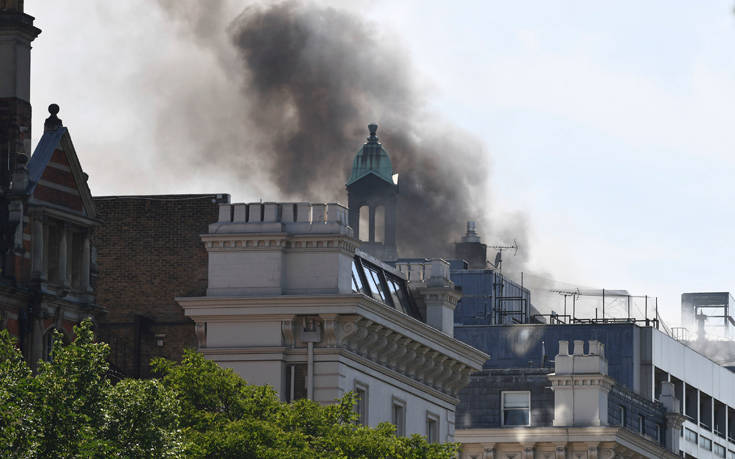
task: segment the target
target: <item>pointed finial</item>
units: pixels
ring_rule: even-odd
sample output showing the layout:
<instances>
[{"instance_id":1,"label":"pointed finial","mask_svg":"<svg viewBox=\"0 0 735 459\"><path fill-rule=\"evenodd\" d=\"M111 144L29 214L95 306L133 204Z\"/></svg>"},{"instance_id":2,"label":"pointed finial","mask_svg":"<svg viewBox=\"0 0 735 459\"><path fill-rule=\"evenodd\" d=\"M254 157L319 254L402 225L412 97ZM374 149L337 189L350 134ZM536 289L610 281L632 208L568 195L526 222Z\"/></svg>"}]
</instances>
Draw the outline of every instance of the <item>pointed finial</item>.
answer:
<instances>
[{"instance_id":1,"label":"pointed finial","mask_svg":"<svg viewBox=\"0 0 735 459\"><path fill-rule=\"evenodd\" d=\"M378 126L376 123L372 123L368 125L369 132L370 134L367 140L369 144L374 144L378 143L378 139L376 134Z\"/></svg>"},{"instance_id":2,"label":"pointed finial","mask_svg":"<svg viewBox=\"0 0 735 459\"><path fill-rule=\"evenodd\" d=\"M44 126L44 131L56 130L63 125L62 120L57 117L57 115L60 109L58 105L54 103L51 103L48 108L50 115L45 121Z\"/></svg>"}]
</instances>

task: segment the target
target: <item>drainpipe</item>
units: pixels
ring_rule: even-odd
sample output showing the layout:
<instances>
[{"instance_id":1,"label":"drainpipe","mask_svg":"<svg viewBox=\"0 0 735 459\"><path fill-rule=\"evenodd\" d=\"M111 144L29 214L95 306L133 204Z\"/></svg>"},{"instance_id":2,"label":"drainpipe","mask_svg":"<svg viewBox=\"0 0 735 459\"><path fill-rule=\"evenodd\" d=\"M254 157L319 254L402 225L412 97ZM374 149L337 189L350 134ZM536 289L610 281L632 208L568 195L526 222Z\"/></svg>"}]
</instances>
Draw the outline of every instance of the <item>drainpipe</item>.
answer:
<instances>
[{"instance_id":1,"label":"drainpipe","mask_svg":"<svg viewBox=\"0 0 735 459\"><path fill-rule=\"evenodd\" d=\"M313 342L309 341L307 344L307 398L313 401Z\"/></svg>"}]
</instances>

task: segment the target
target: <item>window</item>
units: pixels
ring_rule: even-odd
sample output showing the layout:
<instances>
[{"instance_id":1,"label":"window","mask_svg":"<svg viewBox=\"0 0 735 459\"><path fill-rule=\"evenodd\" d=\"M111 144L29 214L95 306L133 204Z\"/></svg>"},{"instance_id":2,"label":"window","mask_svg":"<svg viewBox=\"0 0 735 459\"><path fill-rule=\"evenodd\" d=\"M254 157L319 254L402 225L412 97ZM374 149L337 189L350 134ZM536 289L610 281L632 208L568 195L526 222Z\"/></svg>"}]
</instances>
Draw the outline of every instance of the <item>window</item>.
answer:
<instances>
[{"instance_id":1,"label":"window","mask_svg":"<svg viewBox=\"0 0 735 459\"><path fill-rule=\"evenodd\" d=\"M385 210L384 206L379 206L374 209L374 242L379 243L385 243Z\"/></svg>"},{"instance_id":2,"label":"window","mask_svg":"<svg viewBox=\"0 0 735 459\"><path fill-rule=\"evenodd\" d=\"M406 285L406 281L399 275L395 274L389 267L381 267L357 256L353 259L351 280L353 293L360 293L409 315L419 320L424 321L421 313L413 302Z\"/></svg>"},{"instance_id":3,"label":"window","mask_svg":"<svg viewBox=\"0 0 735 459\"><path fill-rule=\"evenodd\" d=\"M67 254L69 265L67 269L71 279L71 287L76 290L80 290L82 287L81 279L82 275L82 269L83 247L84 241L82 233L75 232L75 233L70 234L71 240L71 253Z\"/></svg>"},{"instance_id":4,"label":"window","mask_svg":"<svg viewBox=\"0 0 735 459\"><path fill-rule=\"evenodd\" d=\"M530 392L526 391L522 392L501 392L502 402L502 426L526 426L530 425Z\"/></svg>"},{"instance_id":5,"label":"window","mask_svg":"<svg viewBox=\"0 0 735 459\"><path fill-rule=\"evenodd\" d=\"M646 431L645 430L645 416L641 415L638 416L639 428L639 434L644 435L645 435Z\"/></svg>"},{"instance_id":6,"label":"window","mask_svg":"<svg viewBox=\"0 0 735 459\"><path fill-rule=\"evenodd\" d=\"M717 444L714 444L714 452L715 456L723 458L727 457L726 456L726 448L721 445Z\"/></svg>"},{"instance_id":7,"label":"window","mask_svg":"<svg viewBox=\"0 0 735 459\"><path fill-rule=\"evenodd\" d=\"M356 411L358 415L358 423L367 427L368 423L368 389L367 385L355 382L355 393L357 400L356 407Z\"/></svg>"},{"instance_id":8,"label":"window","mask_svg":"<svg viewBox=\"0 0 735 459\"><path fill-rule=\"evenodd\" d=\"M50 328L46 333L44 337L43 359L47 361L52 361L52 353L54 341L54 332L57 330L54 328Z\"/></svg>"},{"instance_id":9,"label":"window","mask_svg":"<svg viewBox=\"0 0 735 459\"><path fill-rule=\"evenodd\" d=\"M370 220L369 217L370 208L364 205L359 207L359 217L358 230L356 236L361 241L369 241Z\"/></svg>"},{"instance_id":10,"label":"window","mask_svg":"<svg viewBox=\"0 0 735 459\"><path fill-rule=\"evenodd\" d=\"M727 459L735 459L735 451L728 450L727 455Z\"/></svg>"},{"instance_id":11,"label":"window","mask_svg":"<svg viewBox=\"0 0 735 459\"><path fill-rule=\"evenodd\" d=\"M392 422L396 427L396 436L405 436L405 412L406 406L404 401L393 398L392 403Z\"/></svg>"},{"instance_id":12,"label":"window","mask_svg":"<svg viewBox=\"0 0 735 459\"><path fill-rule=\"evenodd\" d=\"M42 356L43 360L48 361L53 361L53 349L55 334L57 332L61 333L62 343L65 345L69 344L70 342L63 330L58 328L52 327L46 331L46 332L43 336L43 343Z\"/></svg>"},{"instance_id":13,"label":"window","mask_svg":"<svg viewBox=\"0 0 735 459\"><path fill-rule=\"evenodd\" d=\"M287 402L291 402L295 400L306 398L307 394L306 386L307 370L307 365L303 364L294 364L292 365L287 365L286 370L286 397Z\"/></svg>"},{"instance_id":14,"label":"window","mask_svg":"<svg viewBox=\"0 0 735 459\"><path fill-rule=\"evenodd\" d=\"M64 282L60 278L59 267L59 250L60 246L61 230L57 225L49 224L47 234L46 249L47 279L49 283L56 284L60 284Z\"/></svg>"},{"instance_id":15,"label":"window","mask_svg":"<svg viewBox=\"0 0 735 459\"><path fill-rule=\"evenodd\" d=\"M622 428L626 426L626 410L624 406L620 405L619 404L618 409L619 424Z\"/></svg>"},{"instance_id":16,"label":"window","mask_svg":"<svg viewBox=\"0 0 735 459\"><path fill-rule=\"evenodd\" d=\"M707 430L712 431L712 397L707 394L703 392L700 392L699 413L699 425Z\"/></svg>"},{"instance_id":17,"label":"window","mask_svg":"<svg viewBox=\"0 0 735 459\"><path fill-rule=\"evenodd\" d=\"M365 273L373 298L384 303L386 302L386 297L382 287L380 276L378 272L370 267L366 266Z\"/></svg>"},{"instance_id":18,"label":"window","mask_svg":"<svg viewBox=\"0 0 735 459\"><path fill-rule=\"evenodd\" d=\"M439 417L436 415L431 413L427 413L426 424L426 435L428 443L439 443Z\"/></svg>"},{"instance_id":19,"label":"window","mask_svg":"<svg viewBox=\"0 0 735 459\"><path fill-rule=\"evenodd\" d=\"M407 312L406 302L407 304L404 291L399 280L390 275L386 275L386 280L393 304L395 308L403 312Z\"/></svg>"},{"instance_id":20,"label":"window","mask_svg":"<svg viewBox=\"0 0 735 459\"><path fill-rule=\"evenodd\" d=\"M712 451L712 441L706 437L700 436L699 440L699 446L708 451Z\"/></svg>"},{"instance_id":21,"label":"window","mask_svg":"<svg viewBox=\"0 0 735 459\"><path fill-rule=\"evenodd\" d=\"M358 266L356 265L357 261L353 260L352 267L352 287L353 293L361 293L369 296L369 292L365 289L362 278L360 274Z\"/></svg>"},{"instance_id":22,"label":"window","mask_svg":"<svg viewBox=\"0 0 735 459\"><path fill-rule=\"evenodd\" d=\"M697 433L689 429L685 429L685 439L688 441L696 444L698 439Z\"/></svg>"},{"instance_id":23,"label":"window","mask_svg":"<svg viewBox=\"0 0 735 459\"><path fill-rule=\"evenodd\" d=\"M655 440L660 442L662 440L661 431L662 431L661 427L662 426L657 424L656 427L655 436Z\"/></svg>"}]
</instances>

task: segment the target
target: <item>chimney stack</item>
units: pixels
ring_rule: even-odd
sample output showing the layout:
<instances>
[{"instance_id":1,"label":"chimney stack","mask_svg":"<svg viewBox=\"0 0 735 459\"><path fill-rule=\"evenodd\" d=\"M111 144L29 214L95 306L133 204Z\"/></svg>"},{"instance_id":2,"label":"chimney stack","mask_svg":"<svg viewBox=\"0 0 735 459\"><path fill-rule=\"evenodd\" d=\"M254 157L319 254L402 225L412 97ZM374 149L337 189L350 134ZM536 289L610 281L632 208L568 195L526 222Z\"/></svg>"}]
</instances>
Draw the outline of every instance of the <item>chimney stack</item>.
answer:
<instances>
[{"instance_id":1,"label":"chimney stack","mask_svg":"<svg viewBox=\"0 0 735 459\"><path fill-rule=\"evenodd\" d=\"M614 381L608 376L608 365L605 355L605 346L597 340L590 340L588 344L588 353L584 354L584 341L574 340L573 353L569 355L569 342L563 339L559 344L559 352L555 358L555 373L549 376L554 394L555 407L553 425L557 427L586 426L603 426L608 425L608 394Z\"/></svg>"},{"instance_id":2,"label":"chimney stack","mask_svg":"<svg viewBox=\"0 0 735 459\"><path fill-rule=\"evenodd\" d=\"M0 3L0 162L3 166L0 170L0 189L6 193L9 189L12 176L15 169L18 155L30 153L31 149L30 60L31 43L41 31L33 25L34 18L24 13L24 5L22 0L5 0Z\"/></svg>"},{"instance_id":3,"label":"chimney stack","mask_svg":"<svg viewBox=\"0 0 735 459\"><path fill-rule=\"evenodd\" d=\"M415 282L417 294L422 298L426 308L426 323L450 336L453 336L454 324L454 311L461 294L450 279L449 263L441 259L432 259L425 265L425 279L423 285Z\"/></svg>"}]
</instances>

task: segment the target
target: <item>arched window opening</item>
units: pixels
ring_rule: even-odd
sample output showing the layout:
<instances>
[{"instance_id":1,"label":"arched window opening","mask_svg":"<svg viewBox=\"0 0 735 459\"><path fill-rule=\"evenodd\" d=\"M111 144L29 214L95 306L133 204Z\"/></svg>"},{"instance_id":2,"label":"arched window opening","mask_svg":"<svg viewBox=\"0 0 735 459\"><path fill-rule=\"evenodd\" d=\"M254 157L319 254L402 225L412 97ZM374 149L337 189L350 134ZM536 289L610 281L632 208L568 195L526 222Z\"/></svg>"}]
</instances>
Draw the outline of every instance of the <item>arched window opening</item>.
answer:
<instances>
[{"instance_id":1,"label":"arched window opening","mask_svg":"<svg viewBox=\"0 0 735 459\"><path fill-rule=\"evenodd\" d=\"M375 231L374 242L383 243L385 242L385 210L384 206L378 206L375 210Z\"/></svg>"},{"instance_id":2,"label":"arched window opening","mask_svg":"<svg viewBox=\"0 0 735 459\"><path fill-rule=\"evenodd\" d=\"M359 240L364 241L369 241L370 228L369 207L367 206L361 206L359 212L359 221L358 236Z\"/></svg>"}]
</instances>

